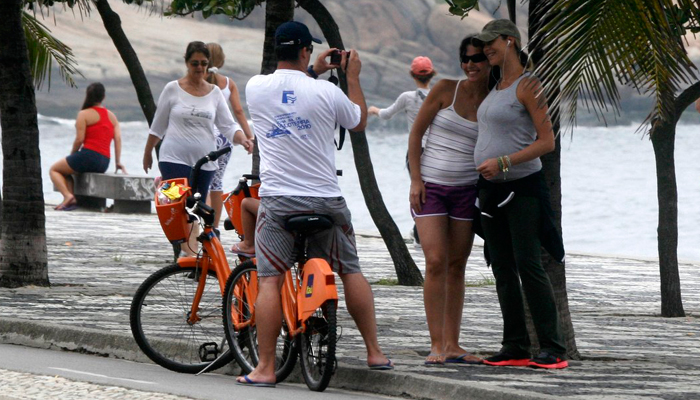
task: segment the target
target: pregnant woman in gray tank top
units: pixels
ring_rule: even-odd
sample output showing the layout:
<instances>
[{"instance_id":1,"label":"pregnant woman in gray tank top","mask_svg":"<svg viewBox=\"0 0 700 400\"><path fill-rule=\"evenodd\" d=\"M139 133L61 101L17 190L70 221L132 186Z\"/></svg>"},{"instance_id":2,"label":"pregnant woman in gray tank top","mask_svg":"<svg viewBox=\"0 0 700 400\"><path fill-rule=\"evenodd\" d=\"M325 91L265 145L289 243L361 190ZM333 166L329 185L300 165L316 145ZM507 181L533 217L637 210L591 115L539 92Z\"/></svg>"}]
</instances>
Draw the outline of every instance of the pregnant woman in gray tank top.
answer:
<instances>
[{"instance_id":1,"label":"pregnant woman in gray tank top","mask_svg":"<svg viewBox=\"0 0 700 400\"><path fill-rule=\"evenodd\" d=\"M508 20L496 20L488 23L477 37L485 43L484 50L491 66L500 66L503 75L501 80L481 104L478 111L479 134L474 156L477 169L482 177L479 181L479 205L484 236L496 283L498 296L504 322L502 348L497 354L484 360L485 364L497 366L526 366L552 369L567 367L565 343L562 336L551 283L540 261L541 236L549 204L549 197L542 175L539 157L554 150L555 140L546 104L538 95L541 89L539 81L525 70L527 57L522 57L520 35L516 26ZM541 352L532 359L525 317L522 292L526 297L536 330ZM563 259L563 245L559 255Z\"/></svg>"},{"instance_id":2,"label":"pregnant woman in gray tank top","mask_svg":"<svg viewBox=\"0 0 700 400\"><path fill-rule=\"evenodd\" d=\"M426 365L449 363L482 363L480 358L470 354L459 345L459 337L465 288L464 281L466 262L471 250L473 239L472 221L479 216L476 207L476 184L478 177L473 157L477 136L476 110L488 92L490 69L479 42L478 47L473 44L471 36L461 41L460 54L461 67L468 78L459 81L449 80L440 80L430 92L419 111L409 136L409 159L411 179L410 200L412 214L415 220L426 262L426 274L424 288L424 304L431 342L430 352L425 361ZM424 151L421 156L421 140L427 134Z\"/></svg>"}]
</instances>

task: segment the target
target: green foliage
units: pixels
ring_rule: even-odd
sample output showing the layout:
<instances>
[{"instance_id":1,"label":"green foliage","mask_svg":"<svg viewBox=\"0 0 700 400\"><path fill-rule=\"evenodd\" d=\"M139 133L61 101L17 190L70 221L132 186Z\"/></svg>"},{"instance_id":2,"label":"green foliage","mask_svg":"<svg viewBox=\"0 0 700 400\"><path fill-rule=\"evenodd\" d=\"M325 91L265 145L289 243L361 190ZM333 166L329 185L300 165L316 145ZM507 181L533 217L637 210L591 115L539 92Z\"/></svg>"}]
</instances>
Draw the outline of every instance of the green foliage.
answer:
<instances>
[{"instance_id":1,"label":"green foliage","mask_svg":"<svg viewBox=\"0 0 700 400\"><path fill-rule=\"evenodd\" d=\"M27 9L37 12L49 11L54 5L61 4L65 7L73 9L77 8L81 15L88 15L91 9L91 5L89 0L25 0L25 5Z\"/></svg>"},{"instance_id":2,"label":"green foliage","mask_svg":"<svg viewBox=\"0 0 700 400\"><path fill-rule=\"evenodd\" d=\"M482 274L481 275L481 279L473 280L466 280L465 283L465 287L478 287L493 286L497 283L496 282L494 277L488 277Z\"/></svg>"},{"instance_id":3,"label":"green foliage","mask_svg":"<svg viewBox=\"0 0 700 400\"><path fill-rule=\"evenodd\" d=\"M454 15L460 16L464 19L472 9L479 10L478 0L445 0L449 7L449 12Z\"/></svg>"},{"instance_id":4,"label":"green foliage","mask_svg":"<svg viewBox=\"0 0 700 400\"><path fill-rule=\"evenodd\" d=\"M242 19L248 16L256 6L258 6L264 2L264 0L173 0L170 5L169 9L165 13L165 15L189 15L200 11L204 18L208 18L212 15L218 15L223 14L235 19Z\"/></svg>"},{"instance_id":5,"label":"green foliage","mask_svg":"<svg viewBox=\"0 0 700 400\"><path fill-rule=\"evenodd\" d=\"M696 79L697 69L688 56L679 35L685 31L685 27L697 26L700 19L700 12L697 1L687 0L558 0L549 0L551 8L544 19L545 23L538 33L545 54L536 72L545 83L545 91L553 100L554 104L564 106L563 113L569 116L567 126L572 127L575 123L577 105L580 100L604 120L603 111L608 111L610 107L619 112L619 95L616 83L629 85L655 98L655 106L645 123L655 118L670 119L674 95L680 87Z\"/></svg>"},{"instance_id":6,"label":"green foliage","mask_svg":"<svg viewBox=\"0 0 700 400\"><path fill-rule=\"evenodd\" d=\"M393 278L383 278L373 283L376 285L390 286L394 286L398 285L398 280Z\"/></svg>"},{"instance_id":7,"label":"green foliage","mask_svg":"<svg viewBox=\"0 0 700 400\"><path fill-rule=\"evenodd\" d=\"M31 14L24 12L22 16L22 21L27 44L31 69L35 87L40 90L44 82L48 80L49 89L51 82L51 72L54 60L58 66L60 76L64 81L72 87L77 87L73 78L74 75L82 75L77 69L77 63L70 47L65 44L51 35L50 30L40 22Z\"/></svg>"}]
</instances>

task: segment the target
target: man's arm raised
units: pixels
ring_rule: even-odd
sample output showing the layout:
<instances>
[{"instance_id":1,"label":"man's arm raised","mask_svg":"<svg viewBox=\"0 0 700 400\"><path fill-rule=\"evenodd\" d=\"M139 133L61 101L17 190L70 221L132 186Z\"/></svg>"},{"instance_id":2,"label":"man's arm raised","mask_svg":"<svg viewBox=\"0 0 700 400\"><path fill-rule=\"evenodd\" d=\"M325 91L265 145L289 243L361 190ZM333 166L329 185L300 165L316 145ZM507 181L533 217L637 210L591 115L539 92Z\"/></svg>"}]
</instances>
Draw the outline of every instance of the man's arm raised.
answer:
<instances>
[{"instance_id":1,"label":"man's arm raised","mask_svg":"<svg viewBox=\"0 0 700 400\"><path fill-rule=\"evenodd\" d=\"M360 106L361 112L361 118L359 124L352 128L348 129L352 131L362 131L366 128L367 118L367 107L363 93L360 84L360 80L361 62L358 54L356 50L352 50L343 53L343 58L341 62L341 67L345 66L344 70L346 74L346 78L348 87L348 98L354 103Z\"/></svg>"}]
</instances>

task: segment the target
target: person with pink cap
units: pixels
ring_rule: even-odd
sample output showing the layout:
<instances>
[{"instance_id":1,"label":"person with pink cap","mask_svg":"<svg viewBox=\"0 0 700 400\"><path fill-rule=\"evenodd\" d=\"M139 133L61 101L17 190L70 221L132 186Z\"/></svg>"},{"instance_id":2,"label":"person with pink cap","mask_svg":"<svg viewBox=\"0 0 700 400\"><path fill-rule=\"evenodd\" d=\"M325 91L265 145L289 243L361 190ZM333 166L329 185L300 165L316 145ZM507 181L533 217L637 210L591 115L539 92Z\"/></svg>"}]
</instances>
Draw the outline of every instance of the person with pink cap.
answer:
<instances>
[{"instance_id":1,"label":"person with pink cap","mask_svg":"<svg viewBox=\"0 0 700 400\"><path fill-rule=\"evenodd\" d=\"M416 116L424 100L427 96L429 92L429 86L431 79L437 74L429 57L419 56L412 60L410 74L416 85L417 89L404 92L400 94L394 103L390 106L383 109L373 106L368 107L368 113L371 115L376 115L385 120L391 119L395 115L400 112L404 112L406 116L408 124L408 131L410 131Z\"/></svg>"},{"instance_id":2,"label":"person with pink cap","mask_svg":"<svg viewBox=\"0 0 700 400\"><path fill-rule=\"evenodd\" d=\"M417 89L404 92L400 94L394 103L389 107L382 109L372 105L368 109L368 115L375 115L386 120L390 119L399 112L404 112L408 123L408 132L410 133L413 123L422 105L430 90L429 86L431 79L437 74L429 57L419 56L414 58L411 64L410 74L416 85ZM416 243L420 244L418 233L414 224L412 233ZM410 172L407 152L406 161L406 165ZM425 139L422 144L425 145Z\"/></svg>"}]
</instances>

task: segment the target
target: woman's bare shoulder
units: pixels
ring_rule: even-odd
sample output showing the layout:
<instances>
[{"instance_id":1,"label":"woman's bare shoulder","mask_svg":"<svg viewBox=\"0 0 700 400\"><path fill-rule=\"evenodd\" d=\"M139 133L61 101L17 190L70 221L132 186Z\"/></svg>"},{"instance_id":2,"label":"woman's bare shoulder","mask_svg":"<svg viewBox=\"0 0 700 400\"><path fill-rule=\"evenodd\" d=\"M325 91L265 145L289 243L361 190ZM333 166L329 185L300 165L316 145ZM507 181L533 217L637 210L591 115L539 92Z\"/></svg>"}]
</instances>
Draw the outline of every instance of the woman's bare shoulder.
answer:
<instances>
[{"instance_id":1,"label":"woman's bare shoulder","mask_svg":"<svg viewBox=\"0 0 700 400\"><path fill-rule=\"evenodd\" d=\"M457 80L449 79L442 79L437 82L433 88L431 88L431 92L435 91L438 92L446 91L450 92L454 90L458 82Z\"/></svg>"},{"instance_id":2,"label":"woman's bare shoulder","mask_svg":"<svg viewBox=\"0 0 700 400\"><path fill-rule=\"evenodd\" d=\"M116 116L111 110L107 109L108 115L110 120L113 124L117 124L118 122L118 120Z\"/></svg>"}]
</instances>

